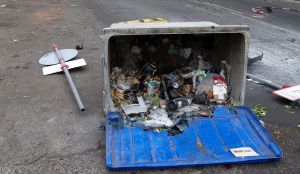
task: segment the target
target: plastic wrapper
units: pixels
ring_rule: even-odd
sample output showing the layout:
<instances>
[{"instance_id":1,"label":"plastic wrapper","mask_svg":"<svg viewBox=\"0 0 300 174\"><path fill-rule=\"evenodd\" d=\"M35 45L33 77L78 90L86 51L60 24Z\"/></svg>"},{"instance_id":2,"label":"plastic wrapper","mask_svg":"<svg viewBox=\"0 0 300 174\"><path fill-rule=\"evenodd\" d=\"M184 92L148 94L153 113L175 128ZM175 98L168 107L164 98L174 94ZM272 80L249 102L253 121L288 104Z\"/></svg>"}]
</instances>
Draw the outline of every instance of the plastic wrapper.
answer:
<instances>
[{"instance_id":1,"label":"plastic wrapper","mask_svg":"<svg viewBox=\"0 0 300 174\"><path fill-rule=\"evenodd\" d=\"M156 76L152 77L147 77L144 82L147 87L147 97L153 97L158 91L160 86L161 80L160 82L160 78L159 76Z\"/></svg>"},{"instance_id":2,"label":"plastic wrapper","mask_svg":"<svg viewBox=\"0 0 300 174\"><path fill-rule=\"evenodd\" d=\"M156 128L163 127L170 127L174 124L173 123L171 119L170 120L167 113L165 109L153 109L149 115L150 120L146 120L144 123L145 126L148 127Z\"/></svg>"}]
</instances>

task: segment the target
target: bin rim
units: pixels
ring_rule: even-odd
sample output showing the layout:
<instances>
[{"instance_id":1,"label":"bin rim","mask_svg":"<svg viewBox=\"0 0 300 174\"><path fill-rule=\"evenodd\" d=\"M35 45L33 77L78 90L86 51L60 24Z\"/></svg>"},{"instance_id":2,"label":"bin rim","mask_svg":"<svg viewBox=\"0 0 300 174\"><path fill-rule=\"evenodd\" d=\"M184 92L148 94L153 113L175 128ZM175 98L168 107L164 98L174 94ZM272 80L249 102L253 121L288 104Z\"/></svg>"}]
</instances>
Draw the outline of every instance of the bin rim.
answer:
<instances>
[{"instance_id":1,"label":"bin rim","mask_svg":"<svg viewBox=\"0 0 300 174\"><path fill-rule=\"evenodd\" d=\"M112 35L121 35L125 34L127 35L146 34L144 35L151 34L181 34L214 33L240 33L248 35L249 34L246 34L249 29L249 26L245 25L219 25L215 23L211 22L168 22L164 23L141 23L133 24L119 23L113 24L109 27L103 29L104 34L115 33Z\"/></svg>"}]
</instances>

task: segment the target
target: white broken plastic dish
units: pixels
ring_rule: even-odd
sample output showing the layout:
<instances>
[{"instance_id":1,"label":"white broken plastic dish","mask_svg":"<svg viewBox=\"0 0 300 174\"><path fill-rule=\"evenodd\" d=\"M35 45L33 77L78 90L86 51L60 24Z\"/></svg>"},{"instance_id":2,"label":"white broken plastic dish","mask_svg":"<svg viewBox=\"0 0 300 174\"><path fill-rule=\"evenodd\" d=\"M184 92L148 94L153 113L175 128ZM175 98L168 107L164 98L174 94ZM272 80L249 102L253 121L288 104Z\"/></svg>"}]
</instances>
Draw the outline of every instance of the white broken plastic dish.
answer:
<instances>
[{"instance_id":1,"label":"white broken plastic dish","mask_svg":"<svg viewBox=\"0 0 300 174\"><path fill-rule=\"evenodd\" d=\"M123 105L121 107L125 113L125 114L129 115L130 114L136 114L143 113L147 112L147 108L144 101L142 97L137 97L137 99L139 103L139 104Z\"/></svg>"},{"instance_id":2,"label":"white broken plastic dish","mask_svg":"<svg viewBox=\"0 0 300 174\"><path fill-rule=\"evenodd\" d=\"M58 64L60 63L55 52L50 52L39 59L39 63L43 65L53 65ZM78 55L78 51L74 49L61 49L60 52L61 56L63 57L64 61L68 61L74 58Z\"/></svg>"}]
</instances>

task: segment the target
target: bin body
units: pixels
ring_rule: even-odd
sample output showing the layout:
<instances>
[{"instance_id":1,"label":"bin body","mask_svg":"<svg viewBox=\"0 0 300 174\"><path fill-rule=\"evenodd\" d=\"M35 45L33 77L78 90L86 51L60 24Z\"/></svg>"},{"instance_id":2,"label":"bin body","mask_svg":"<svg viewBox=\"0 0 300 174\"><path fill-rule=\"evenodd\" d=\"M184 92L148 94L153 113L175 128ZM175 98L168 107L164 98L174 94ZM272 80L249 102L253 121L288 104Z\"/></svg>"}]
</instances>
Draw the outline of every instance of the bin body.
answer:
<instances>
[{"instance_id":1,"label":"bin body","mask_svg":"<svg viewBox=\"0 0 300 174\"><path fill-rule=\"evenodd\" d=\"M221 67L220 62L224 59L231 67L231 75L228 83L232 89L231 94L236 105L243 105L245 96L245 87L248 47L248 27L239 25L219 25L209 22L184 22L186 23L124 24L114 24L109 28L104 29L104 33L101 37L101 55L103 75L102 87L103 91L103 110L107 119L106 124L106 164L110 169L117 170L143 168L153 168L221 164L225 164L259 162L280 159L282 155L281 149L261 123L255 114L248 107L240 106L234 108L224 105L216 106L212 117L194 118L189 121L188 126L181 134L173 136L164 131L156 132L151 129L146 130L138 124L133 126L112 124L112 122L123 118L119 108L114 107L111 95L110 74L113 67L137 67L141 59L157 67L157 74L169 73L185 65L198 64L191 59L179 58L170 54L169 45L163 44L169 39L185 48L192 48L191 58L200 54L209 60L215 72L220 72ZM133 46L142 46L153 53L138 55L132 50Z\"/></svg>"},{"instance_id":2,"label":"bin body","mask_svg":"<svg viewBox=\"0 0 300 174\"><path fill-rule=\"evenodd\" d=\"M119 111L113 105L111 97L109 73L113 67L118 67L133 66L137 63L137 56L133 54L131 49L134 41L136 45L145 44L145 41L151 40L159 51L163 52L156 55L143 55L148 62L155 63L160 73L169 73L181 67L183 62L167 54L167 50L162 49L169 49L163 45L163 38L170 38L182 40L182 47L191 48L195 56L198 54L205 56L213 66L217 72L221 70L220 61L225 60L231 67L230 85L232 89L232 94L234 105L243 105L245 96L245 90L247 63L248 47L249 27L241 25L219 25L209 22L181 22L179 23L162 23L130 24L114 24L109 28L104 28L104 35L101 36L101 57L103 64L102 68L104 77L103 88L103 109L105 113L112 111Z\"/></svg>"}]
</instances>

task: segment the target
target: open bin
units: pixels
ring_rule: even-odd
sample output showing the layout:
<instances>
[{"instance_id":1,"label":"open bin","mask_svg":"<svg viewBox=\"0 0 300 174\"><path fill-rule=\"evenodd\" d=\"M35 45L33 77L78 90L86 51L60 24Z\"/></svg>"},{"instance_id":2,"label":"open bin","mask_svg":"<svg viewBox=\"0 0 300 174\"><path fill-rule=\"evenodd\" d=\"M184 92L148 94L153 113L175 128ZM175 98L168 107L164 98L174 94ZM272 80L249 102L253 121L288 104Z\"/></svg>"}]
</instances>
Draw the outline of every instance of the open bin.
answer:
<instances>
[{"instance_id":1,"label":"open bin","mask_svg":"<svg viewBox=\"0 0 300 174\"><path fill-rule=\"evenodd\" d=\"M236 107L233 111L226 105L216 107L212 118L196 118L191 120L187 129L181 134L172 136L164 132L155 132L151 130L145 130L139 126L117 126L108 121L106 125L106 165L112 169L146 168L159 167L182 166L231 163L254 162L280 158L282 153L279 147L274 141L267 131L260 123L256 116L247 107ZM120 23L104 29L104 34L101 38L101 58L103 62L104 85L103 98L103 109L108 120L123 118L120 109L114 105L111 95L110 73L113 67L139 67L146 63L152 64L157 67L157 74L167 74L186 65L197 64L197 62L193 62L199 54L207 59L216 73L221 71L221 61L226 61L231 67L229 83L232 88L231 92L232 102L236 105L243 105L245 96L245 90L248 48L248 27L241 25L219 25L209 22L185 22L183 23L163 23L129 24ZM189 56L176 56L176 52L169 51L173 44L187 50ZM139 50L133 51L134 46L142 47L148 51L141 54Z\"/></svg>"}]
</instances>

